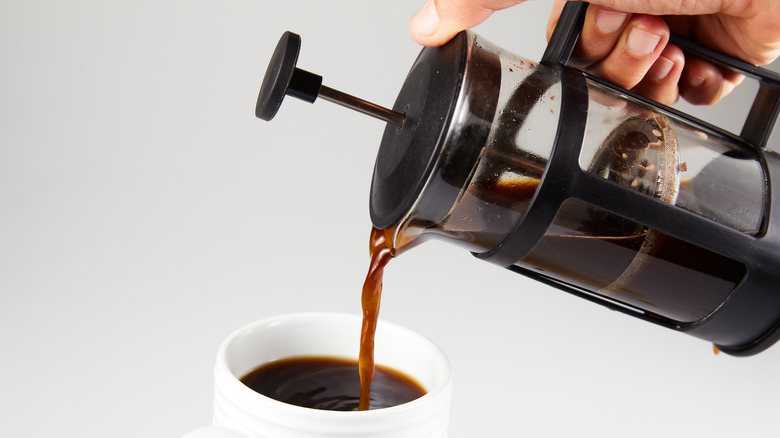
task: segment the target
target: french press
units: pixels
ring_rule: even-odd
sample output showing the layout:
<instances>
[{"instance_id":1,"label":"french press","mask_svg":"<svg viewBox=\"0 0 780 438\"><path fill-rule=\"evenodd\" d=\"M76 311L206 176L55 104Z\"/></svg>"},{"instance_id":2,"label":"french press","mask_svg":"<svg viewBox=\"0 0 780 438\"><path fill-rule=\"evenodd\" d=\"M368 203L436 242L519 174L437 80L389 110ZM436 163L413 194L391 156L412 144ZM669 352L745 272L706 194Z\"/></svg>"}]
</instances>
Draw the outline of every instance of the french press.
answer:
<instances>
[{"instance_id":1,"label":"french press","mask_svg":"<svg viewBox=\"0 0 780 438\"><path fill-rule=\"evenodd\" d=\"M424 48L411 69L391 110L322 85L322 77L296 68L300 37L288 32L280 40L262 84L255 115L270 121L287 93L312 103L318 96L387 121L378 153L371 186L370 215L375 228L396 228L396 236L441 237L468 249L478 258L635 317L713 342L719 350L737 356L755 355L780 339L780 214L771 195L780 192L780 184L770 176L780 173L780 156L765 148L780 109L780 75L719 54L673 34L672 41L688 53L759 80L760 88L739 136L623 89L567 65L584 20L587 2L568 2L540 63L519 58L466 30L440 48ZM396 239L397 249L406 244Z\"/></svg>"}]
</instances>

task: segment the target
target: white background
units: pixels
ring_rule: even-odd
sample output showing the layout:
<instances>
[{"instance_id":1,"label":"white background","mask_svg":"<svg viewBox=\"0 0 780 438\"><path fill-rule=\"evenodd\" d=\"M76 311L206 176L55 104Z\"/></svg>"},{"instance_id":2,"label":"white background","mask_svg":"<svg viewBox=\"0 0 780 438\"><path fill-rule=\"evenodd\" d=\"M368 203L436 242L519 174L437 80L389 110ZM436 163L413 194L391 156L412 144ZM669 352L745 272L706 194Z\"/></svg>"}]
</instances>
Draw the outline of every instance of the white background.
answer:
<instances>
[{"instance_id":1,"label":"white background","mask_svg":"<svg viewBox=\"0 0 780 438\"><path fill-rule=\"evenodd\" d=\"M0 437L176 437L211 421L212 364L219 342L233 330L253 320L281 313L317 310L359 313L359 291L367 267L368 191L382 123L322 101L311 105L289 99L271 124L253 116L258 86L277 39L288 28L304 37L299 67L322 74L326 85L390 106L419 49L407 34L407 22L423 0L376 1L138 0L130 2L27 0L0 4ZM715 356L706 342L619 314L474 259L468 252L442 243L428 243L393 261L387 271L382 318L416 329L439 343L452 359L456 380L451 437L606 437L777 436L780 429L780 346L752 358ZM530 59L539 60L545 43L544 30L550 2L538 0L497 14L476 30L484 37ZM732 123L729 104L716 107L713 117Z\"/></svg>"}]
</instances>

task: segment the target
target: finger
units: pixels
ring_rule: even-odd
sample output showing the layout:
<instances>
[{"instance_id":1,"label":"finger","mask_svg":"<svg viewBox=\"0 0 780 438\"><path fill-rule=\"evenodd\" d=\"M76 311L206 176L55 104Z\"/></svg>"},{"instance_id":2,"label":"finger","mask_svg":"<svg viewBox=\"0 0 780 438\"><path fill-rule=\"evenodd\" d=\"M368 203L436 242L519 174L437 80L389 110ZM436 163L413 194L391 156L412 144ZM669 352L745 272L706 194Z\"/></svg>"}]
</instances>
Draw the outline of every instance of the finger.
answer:
<instances>
[{"instance_id":1,"label":"finger","mask_svg":"<svg viewBox=\"0 0 780 438\"><path fill-rule=\"evenodd\" d=\"M424 7L412 17L409 27L412 37L419 43L426 46L439 46L450 40L454 35L463 30L476 26L488 18L494 11L507 8L523 2L525 0L428 0Z\"/></svg>"},{"instance_id":2,"label":"finger","mask_svg":"<svg viewBox=\"0 0 780 438\"><path fill-rule=\"evenodd\" d=\"M745 13L750 6L750 0L718 1L691 1L669 0L590 0L590 4L597 4L611 8L638 13L653 15L701 15L719 13L721 12L730 15L737 15Z\"/></svg>"},{"instance_id":3,"label":"finger","mask_svg":"<svg viewBox=\"0 0 780 438\"><path fill-rule=\"evenodd\" d=\"M695 15L704 15L720 13L737 16L743 16L750 13L748 0L739 0L727 2L704 1L688 2L682 2L678 0L590 0L591 6L596 5L626 12L660 16ZM547 33L547 39L551 36L552 30L557 23L562 10L567 0L555 0L548 22Z\"/></svg>"},{"instance_id":4,"label":"finger","mask_svg":"<svg viewBox=\"0 0 780 438\"><path fill-rule=\"evenodd\" d=\"M633 15L623 30L616 43L606 57L590 66L586 70L621 87L630 89L639 84L661 54L669 39L669 30L662 18L648 15ZM584 40L580 42L584 46L589 43Z\"/></svg>"},{"instance_id":5,"label":"finger","mask_svg":"<svg viewBox=\"0 0 780 438\"><path fill-rule=\"evenodd\" d=\"M743 76L737 73L723 70L703 60L696 58L688 58L687 62L680 81L680 94L684 99L693 104L702 105L708 105L713 104L731 92L742 80Z\"/></svg>"},{"instance_id":6,"label":"finger","mask_svg":"<svg viewBox=\"0 0 780 438\"><path fill-rule=\"evenodd\" d=\"M615 45L623 30L627 24L631 14L597 5L591 4L587 10L577 46L573 55L573 64L582 67L589 65L606 57ZM559 20L561 12L567 0L556 0L551 11L547 27L547 38L550 39L553 31Z\"/></svg>"},{"instance_id":7,"label":"finger","mask_svg":"<svg viewBox=\"0 0 780 438\"><path fill-rule=\"evenodd\" d=\"M580 41L575 50L573 59L575 65L587 66L599 61L608 56L618 41L629 21L631 14L596 5L589 5L580 35Z\"/></svg>"},{"instance_id":8,"label":"finger","mask_svg":"<svg viewBox=\"0 0 780 438\"><path fill-rule=\"evenodd\" d=\"M672 105L679 100L680 94L678 85L685 65L685 58L683 52L679 47L672 45L667 45L657 59L650 68L642 81L631 90L665 105Z\"/></svg>"}]
</instances>

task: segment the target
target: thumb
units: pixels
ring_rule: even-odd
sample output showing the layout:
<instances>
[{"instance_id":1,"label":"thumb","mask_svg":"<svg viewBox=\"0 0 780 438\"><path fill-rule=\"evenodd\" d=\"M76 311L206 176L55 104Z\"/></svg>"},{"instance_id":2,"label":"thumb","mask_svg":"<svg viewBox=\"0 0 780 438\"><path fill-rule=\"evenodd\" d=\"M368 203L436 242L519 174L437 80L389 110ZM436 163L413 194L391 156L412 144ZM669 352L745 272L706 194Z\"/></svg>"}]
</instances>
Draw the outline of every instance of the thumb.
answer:
<instances>
[{"instance_id":1,"label":"thumb","mask_svg":"<svg viewBox=\"0 0 780 438\"><path fill-rule=\"evenodd\" d=\"M409 27L411 34L415 41L426 46L438 46L444 44L460 31L476 26L486 20L494 11L507 8L523 2L525 0L428 0L424 7L412 17Z\"/></svg>"}]
</instances>

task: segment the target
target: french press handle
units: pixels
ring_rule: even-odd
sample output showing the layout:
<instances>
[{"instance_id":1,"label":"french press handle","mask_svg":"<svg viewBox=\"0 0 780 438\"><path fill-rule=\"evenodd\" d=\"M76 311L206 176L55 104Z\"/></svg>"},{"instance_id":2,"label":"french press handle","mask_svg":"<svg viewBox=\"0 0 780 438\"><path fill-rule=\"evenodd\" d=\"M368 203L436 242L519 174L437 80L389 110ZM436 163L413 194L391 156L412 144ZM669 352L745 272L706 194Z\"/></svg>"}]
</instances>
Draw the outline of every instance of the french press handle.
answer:
<instances>
[{"instance_id":1,"label":"french press handle","mask_svg":"<svg viewBox=\"0 0 780 438\"><path fill-rule=\"evenodd\" d=\"M671 34L669 42L683 49L687 55L694 56L753 78L759 82L759 89L740 133L737 137L747 144L757 148L765 149L780 111L780 74L745 62L710 49L676 34ZM588 6L588 2L572 1L566 3L542 58L542 63L569 66L569 61L581 32ZM629 91L601 79L588 75L589 78L609 88L661 109L676 116L730 137L735 135L685 113Z\"/></svg>"}]
</instances>

